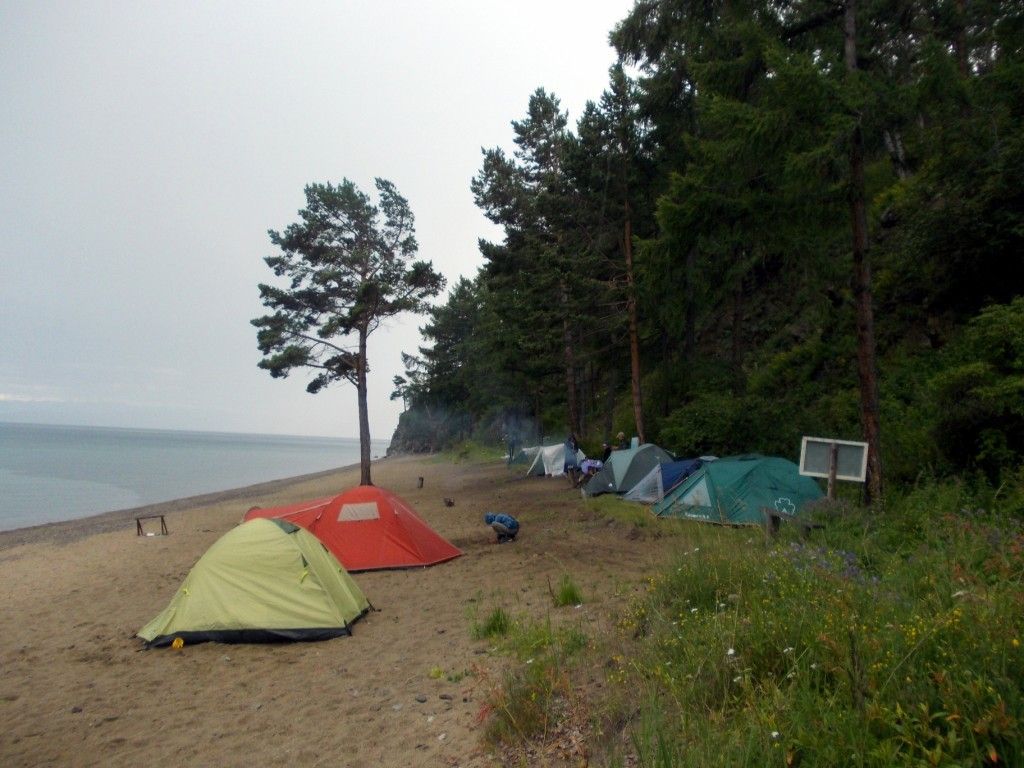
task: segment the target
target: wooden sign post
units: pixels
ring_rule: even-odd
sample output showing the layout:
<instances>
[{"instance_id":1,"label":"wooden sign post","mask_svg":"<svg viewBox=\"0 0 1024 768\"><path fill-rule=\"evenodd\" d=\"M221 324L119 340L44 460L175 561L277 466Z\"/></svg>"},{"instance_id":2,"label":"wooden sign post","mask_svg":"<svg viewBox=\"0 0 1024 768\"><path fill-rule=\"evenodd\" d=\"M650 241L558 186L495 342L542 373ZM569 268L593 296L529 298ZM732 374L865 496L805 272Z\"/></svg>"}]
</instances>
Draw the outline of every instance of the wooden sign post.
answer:
<instances>
[{"instance_id":1,"label":"wooden sign post","mask_svg":"<svg viewBox=\"0 0 1024 768\"><path fill-rule=\"evenodd\" d=\"M835 499L837 479L864 483L866 478L867 443L827 438L805 437L802 441L799 470L801 475L827 479L827 497L831 500Z\"/></svg>"}]
</instances>

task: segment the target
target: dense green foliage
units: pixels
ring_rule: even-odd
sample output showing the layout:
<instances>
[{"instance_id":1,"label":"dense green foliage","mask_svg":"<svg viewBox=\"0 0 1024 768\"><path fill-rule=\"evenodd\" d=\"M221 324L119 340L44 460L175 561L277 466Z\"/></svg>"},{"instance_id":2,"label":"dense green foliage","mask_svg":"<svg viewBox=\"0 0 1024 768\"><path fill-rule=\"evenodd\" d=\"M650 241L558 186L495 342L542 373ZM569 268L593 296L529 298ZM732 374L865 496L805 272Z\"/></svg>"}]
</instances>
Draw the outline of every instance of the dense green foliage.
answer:
<instances>
[{"instance_id":1,"label":"dense green foliage","mask_svg":"<svg viewBox=\"0 0 1024 768\"><path fill-rule=\"evenodd\" d=\"M817 0L715 2L640 0L610 34L622 62L611 69L607 91L587 106L573 131L555 96L541 89L530 96L526 117L513 123L516 151L487 150L472 189L484 214L503 228L502 242L479 244L484 262L477 275L460 282L424 329L426 341L399 387L408 404L395 443L429 448L468 436L491 441L510 424L528 423L537 435L579 428L586 450L620 430L633 430L627 302L635 289L646 437L680 454L762 451L794 457L802 433L859 439L861 433L850 217L850 149L856 129L864 136L884 467L891 482L979 470L996 482L1024 456L1020 390L1024 273L1024 8L1011 0L866 2L857 7L857 70L844 65L843 15L847 5ZM430 441L410 437L430 423ZM627 269L627 237L633 246L633 273Z\"/></svg>"}]
</instances>

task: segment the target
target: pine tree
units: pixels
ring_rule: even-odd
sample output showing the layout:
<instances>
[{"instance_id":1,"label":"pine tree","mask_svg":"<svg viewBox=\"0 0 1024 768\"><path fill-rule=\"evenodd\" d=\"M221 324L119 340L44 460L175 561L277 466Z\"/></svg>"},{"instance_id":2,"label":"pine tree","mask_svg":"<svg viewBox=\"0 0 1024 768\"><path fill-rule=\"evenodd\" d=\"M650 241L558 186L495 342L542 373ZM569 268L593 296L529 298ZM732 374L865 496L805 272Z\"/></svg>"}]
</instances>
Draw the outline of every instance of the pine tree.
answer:
<instances>
[{"instance_id":1,"label":"pine tree","mask_svg":"<svg viewBox=\"0 0 1024 768\"><path fill-rule=\"evenodd\" d=\"M306 207L299 211L300 220L281 232L270 230L268 236L281 253L264 258L276 277L286 279L286 287L259 284L261 301L272 313L252 320L263 359L257 364L276 378L286 377L295 369L307 368L318 371L306 388L313 394L341 379L356 385L361 455L361 484L370 485L370 437L367 404L367 339L383 320L406 311L422 312L427 299L439 293L445 281L426 261L413 261L417 251L411 208L390 181L375 179L379 207L346 178L339 184L311 184L305 188ZM354 347L346 342L353 333L357 339Z\"/></svg>"}]
</instances>

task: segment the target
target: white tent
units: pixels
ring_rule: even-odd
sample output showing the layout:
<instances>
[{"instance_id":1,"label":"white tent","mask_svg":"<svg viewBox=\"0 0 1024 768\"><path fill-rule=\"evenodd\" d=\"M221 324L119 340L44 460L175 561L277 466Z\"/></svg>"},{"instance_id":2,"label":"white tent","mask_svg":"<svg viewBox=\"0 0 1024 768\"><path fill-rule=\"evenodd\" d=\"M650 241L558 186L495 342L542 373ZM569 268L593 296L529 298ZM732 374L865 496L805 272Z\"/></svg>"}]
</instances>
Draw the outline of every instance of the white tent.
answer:
<instances>
[{"instance_id":1,"label":"white tent","mask_svg":"<svg viewBox=\"0 0 1024 768\"><path fill-rule=\"evenodd\" d=\"M541 475L556 476L564 475L565 455L565 443L541 446L528 470L527 475L543 476ZM583 451L577 449L577 464L587 458Z\"/></svg>"}]
</instances>

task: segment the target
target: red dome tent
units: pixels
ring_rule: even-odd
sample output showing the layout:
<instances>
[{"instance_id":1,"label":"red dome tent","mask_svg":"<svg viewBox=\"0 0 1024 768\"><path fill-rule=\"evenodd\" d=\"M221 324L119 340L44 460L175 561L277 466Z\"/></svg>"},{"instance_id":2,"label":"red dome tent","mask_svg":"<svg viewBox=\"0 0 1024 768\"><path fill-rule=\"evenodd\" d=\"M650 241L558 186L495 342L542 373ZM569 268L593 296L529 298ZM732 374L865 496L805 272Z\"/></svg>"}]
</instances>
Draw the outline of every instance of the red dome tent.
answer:
<instances>
[{"instance_id":1,"label":"red dome tent","mask_svg":"<svg viewBox=\"0 0 1024 768\"><path fill-rule=\"evenodd\" d=\"M245 514L245 520L256 518L283 518L310 531L331 551L349 572L359 571L427 566L453 559L462 553L428 526L404 500L384 489L374 486L358 486L339 495L276 508L254 508Z\"/></svg>"}]
</instances>

